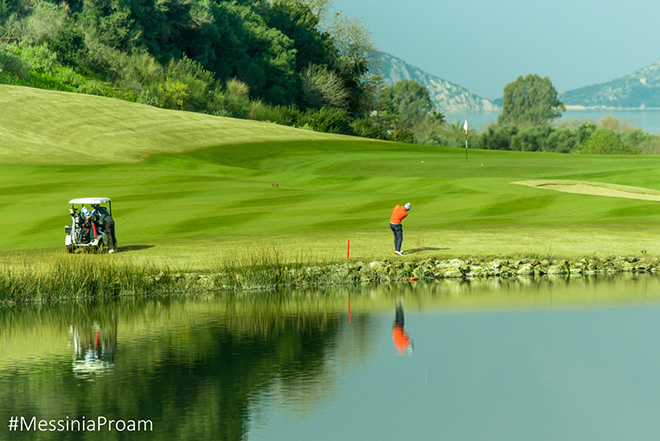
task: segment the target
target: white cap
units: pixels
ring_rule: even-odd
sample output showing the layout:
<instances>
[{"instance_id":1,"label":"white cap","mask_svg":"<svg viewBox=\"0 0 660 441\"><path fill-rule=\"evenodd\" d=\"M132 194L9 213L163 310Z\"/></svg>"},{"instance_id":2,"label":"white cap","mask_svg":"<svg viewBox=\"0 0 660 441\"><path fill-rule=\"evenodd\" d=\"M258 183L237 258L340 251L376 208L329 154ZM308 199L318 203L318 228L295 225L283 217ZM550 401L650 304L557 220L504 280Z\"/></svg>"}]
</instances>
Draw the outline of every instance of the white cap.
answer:
<instances>
[{"instance_id":1,"label":"white cap","mask_svg":"<svg viewBox=\"0 0 660 441\"><path fill-rule=\"evenodd\" d=\"M412 203L408 202L404 205L404 208L407 210L411 210L412 208L411 204Z\"/></svg>"}]
</instances>

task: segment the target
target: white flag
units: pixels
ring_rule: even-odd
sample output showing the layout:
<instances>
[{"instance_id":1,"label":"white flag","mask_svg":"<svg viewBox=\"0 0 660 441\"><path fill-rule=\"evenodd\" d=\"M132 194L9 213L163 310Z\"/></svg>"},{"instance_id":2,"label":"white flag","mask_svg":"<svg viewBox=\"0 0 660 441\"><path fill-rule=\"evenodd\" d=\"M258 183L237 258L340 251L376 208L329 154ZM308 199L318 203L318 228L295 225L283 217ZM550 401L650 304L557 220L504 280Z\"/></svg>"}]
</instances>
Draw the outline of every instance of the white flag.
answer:
<instances>
[{"instance_id":1,"label":"white flag","mask_svg":"<svg viewBox=\"0 0 660 441\"><path fill-rule=\"evenodd\" d=\"M468 124L467 120L465 120L464 125L463 127L466 133L467 133L468 129Z\"/></svg>"}]
</instances>

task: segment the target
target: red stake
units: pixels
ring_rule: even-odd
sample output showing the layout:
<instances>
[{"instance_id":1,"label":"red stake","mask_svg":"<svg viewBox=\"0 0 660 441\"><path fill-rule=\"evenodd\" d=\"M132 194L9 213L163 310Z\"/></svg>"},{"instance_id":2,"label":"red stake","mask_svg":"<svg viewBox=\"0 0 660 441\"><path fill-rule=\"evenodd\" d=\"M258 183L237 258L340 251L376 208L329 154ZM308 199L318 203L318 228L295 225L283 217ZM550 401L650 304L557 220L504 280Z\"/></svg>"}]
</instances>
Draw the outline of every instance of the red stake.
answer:
<instances>
[{"instance_id":1,"label":"red stake","mask_svg":"<svg viewBox=\"0 0 660 441\"><path fill-rule=\"evenodd\" d=\"M348 240L347 249L347 259L350 259L350 239Z\"/></svg>"},{"instance_id":2,"label":"red stake","mask_svg":"<svg viewBox=\"0 0 660 441\"><path fill-rule=\"evenodd\" d=\"M349 323L351 323L351 313L350 296L348 299L348 309Z\"/></svg>"}]
</instances>

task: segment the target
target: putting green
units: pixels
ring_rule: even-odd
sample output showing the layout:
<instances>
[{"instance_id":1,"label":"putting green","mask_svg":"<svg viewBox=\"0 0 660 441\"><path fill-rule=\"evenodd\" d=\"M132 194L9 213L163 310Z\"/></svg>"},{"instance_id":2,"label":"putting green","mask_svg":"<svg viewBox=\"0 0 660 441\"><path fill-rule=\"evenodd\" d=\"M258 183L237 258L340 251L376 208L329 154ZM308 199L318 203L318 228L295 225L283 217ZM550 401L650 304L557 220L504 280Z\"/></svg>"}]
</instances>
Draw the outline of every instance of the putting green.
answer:
<instances>
[{"instance_id":1,"label":"putting green","mask_svg":"<svg viewBox=\"0 0 660 441\"><path fill-rule=\"evenodd\" d=\"M346 260L350 239L350 258L363 260L393 258L393 238L388 223L393 205L411 202L413 209L404 222L404 259L430 256L647 254L660 256L660 242L655 238L660 209L657 201L607 197L544 190L538 187L511 184L520 181L550 182L569 181L644 188L651 192L660 192L660 158L656 156L609 156L470 150L467 162L464 150L387 142L318 133L271 124L165 110L104 98L0 85L0 104L12 111L0 113L0 252L6 259L16 255L39 259L64 252L64 227L69 221L67 201L76 197L112 197L120 252L106 258L147 260L184 268L208 268L229 260L251 261L263 253L273 253L286 261L316 262Z\"/></svg>"}]
</instances>

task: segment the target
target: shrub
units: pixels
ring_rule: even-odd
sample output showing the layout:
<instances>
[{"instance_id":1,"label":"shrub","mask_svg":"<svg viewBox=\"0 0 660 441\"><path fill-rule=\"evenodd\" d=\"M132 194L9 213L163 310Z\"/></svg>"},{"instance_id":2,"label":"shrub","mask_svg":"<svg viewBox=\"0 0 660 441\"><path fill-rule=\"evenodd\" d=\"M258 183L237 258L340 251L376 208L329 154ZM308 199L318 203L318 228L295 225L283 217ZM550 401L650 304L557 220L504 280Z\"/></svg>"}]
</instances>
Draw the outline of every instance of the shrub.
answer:
<instances>
[{"instance_id":1,"label":"shrub","mask_svg":"<svg viewBox=\"0 0 660 441\"><path fill-rule=\"evenodd\" d=\"M377 139L387 139L387 134L373 119L368 117L365 117L352 121L350 125L352 132L357 136L368 138Z\"/></svg>"},{"instance_id":2,"label":"shrub","mask_svg":"<svg viewBox=\"0 0 660 441\"><path fill-rule=\"evenodd\" d=\"M531 127L514 134L511 138L510 149L517 151L537 151L546 150L545 146L546 140L553 130L550 126L534 126L536 127Z\"/></svg>"},{"instance_id":3,"label":"shrub","mask_svg":"<svg viewBox=\"0 0 660 441\"><path fill-rule=\"evenodd\" d=\"M413 133L409 130L397 128L388 132L388 139L396 142L411 143L415 143L415 138Z\"/></svg>"},{"instance_id":4,"label":"shrub","mask_svg":"<svg viewBox=\"0 0 660 441\"><path fill-rule=\"evenodd\" d=\"M280 124L290 126L294 126L301 116L301 112L297 109L295 105L291 104L286 106L276 106L272 109L274 115L272 121Z\"/></svg>"},{"instance_id":5,"label":"shrub","mask_svg":"<svg viewBox=\"0 0 660 441\"><path fill-rule=\"evenodd\" d=\"M116 83L120 88L126 90L125 94L132 101L136 101L141 103L158 107L163 107L163 100L160 96L158 87L163 81L163 74L164 70L162 66L154 57L144 50L135 50L128 55L120 58L123 64L119 67Z\"/></svg>"},{"instance_id":6,"label":"shrub","mask_svg":"<svg viewBox=\"0 0 660 441\"><path fill-rule=\"evenodd\" d=\"M29 72L29 68L26 66L24 64L19 57L13 54L6 52L0 52L0 70L10 73L16 76L16 77L23 78L27 76Z\"/></svg>"},{"instance_id":7,"label":"shrub","mask_svg":"<svg viewBox=\"0 0 660 441\"><path fill-rule=\"evenodd\" d=\"M350 127L348 123L348 115L345 110L339 109L322 108L317 110L307 110L301 117L299 123L300 126L316 131L330 133L350 134Z\"/></svg>"},{"instance_id":8,"label":"shrub","mask_svg":"<svg viewBox=\"0 0 660 441\"><path fill-rule=\"evenodd\" d=\"M70 85L74 87L79 87L86 83L86 79L82 75L78 74L75 70L68 66L59 68L54 74L55 78L63 84Z\"/></svg>"},{"instance_id":9,"label":"shrub","mask_svg":"<svg viewBox=\"0 0 660 441\"><path fill-rule=\"evenodd\" d=\"M484 149L501 150L510 150L512 137L518 133L518 128L515 126L505 126L491 125L481 135L478 140L478 146Z\"/></svg>"},{"instance_id":10,"label":"shrub","mask_svg":"<svg viewBox=\"0 0 660 441\"><path fill-rule=\"evenodd\" d=\"M184 105L184 100L186 100L188 96L188 86L180 81L175 79L168 78L164 83L159 84L159 93L163 107L171 109L183 109Z\"/></svg>"},{"instance_id":11,"label":"shrub","mask_svg":"<svg viewBox=\"0 0 660 441\"><path fill-rule=\"evenodd\" d=\"M270 106L260 100L251 102L248 118L254 120L271 122L283 125L292 126L296 124L300 117L300 112L294 105L282 106Z\"/></svg>"},{"instance_id":12,"label":"shrub","mask_svg":"<svg viewBox=\"0 0 660 441\"><path fill-rule=\"evenodd\" d=\"M37 46L22 45L20 53L20 57L23 62L30 70L41 73L49 73L54 71L55 67L59 66L56 54L45 44L35 45Z\"/></svg>"},{"instance_id":13,"label":"shrub","mask_svg":"<svg viewBox=\"0 0 660 441\"><path fill-rule=\"evenodd\" d=\"M105 91L101 81L92 80L80 85L76 90L76 92L90 95L105 96Z\"/></svg>"},{"instance_id":14,"label":"shrub","mask_svg":"<svg viewBox=\"0 0 660 441\"><path fill-rule=\"evenodd\" d=\"M634 129L622 134L622 141L626 144L635 149L641 150L651 139L652 135L643 131L639 129Z\"/></svg>"},{"instance_id":15,"label":"shrub","mask_svg":"<svg viewBox=\"0 0 660 441\"><path fill-rule=\"evenodd\" d=\"M622 139L620 134L608 129L603 129L599 128L594 131L590 137L577 149L577 153L590 154L636 154L640 151L625 144Z\"/></svg>"},{"instance_id":16,"label":"shrub","mask_svg":"<svg viewBox=\"0 0 660 441\"><path fill-rule=\"evenodd\" d=\"M421 143L425 145L439 146L454 147L464 147L465 143L464 139L461 140L451 136L446 133L440 133L433 130Z\"/></svg>"},{"instance_id":17,"label":"shrub","mask_svg":"<svg viewBox=\"0 0 660 441\"><path fill-rule=\"evenodd\" d=\"M67 91L73 92L75 88L69 85L65 84L58 80L56 76L50 73L44 72L30 71L28 75L17 84L38 88L54 90Z\"/></svg>"},{"instance_id":18,"label":"shrub","mask_svg":"<svg viewBox=\"0 0 660 441\"><path fill-rule=\"evenodd\" d=\"M272 118L273 114L272 109L268 105L259 100L251 102L247 118L248 119L260 121L273 122Z\"/></svg>"},{"instance_id":19,"label":"shrub","mask_svg":"<svg viewBox=\"0 0 660 441\"><path fill-rule=\"evenodd\" d=\"M224 88L221 92L216 91L213 95L213 101L211 105L213 110L212 113L216 115L243 118L249 114L251 106L249 98L249 88L246 84L236 78L228 80Z\"/></svg>"},{"instance_id":20,"label":"shrub","mask_svg":"<svg viewBox=\"0 0 660 441\"><path fill-rule=\"evenodd\" d=\"M101 74L105 79L112 80L121 80L125 67L130 65L131 61L130 57L117 49L105 45L94 40L88 41L89 49L89 54L85 61L85 67L94 72Z\"/></svg>"},{"instance_id":21,"label":"shrub","mask_svg":"<svg viewBox=\"0 0 660 441\"><path fill-rule=\"evenodd\" d=\"M649 135L645 142L638 147L643 153L650 154L660 154L660 136L656 135Z\"/></svg>"},{"instance_id":22,"label":"shrub","mask_svg":"<svg viewBox=\"0 0 660 441\"><path fill-rule=\"evenodd\" d=\"M158 93L152 91L151 88L145 87L140 93L136 101L139 103L157 107L163 107L159 97Z\"/></svg>"},{"instance_id":23,"label":"shrub","mask_svg":"<svg viewBox=\"0 0 660 441\"><path fill-rule=\"evenodd\" d=\"M579 137L577 133L567 129L557 129L549 135L543 148L543 151L563 153L569 153L575 151L579 145Z\"/></svg>"},{"instance_id":24,"label":"shrub","mask_svg":"<svg viewBox=\"0 0 660 441\"><path fill-rule=\"evenodd\" d=\"M164 71L166 78L164 90L166 91L164 99L165 107L176 108L192 111L207 111L211 106L211 101L209 91L213 89L215 81L213 74L209 71L204 69L200 64L195 61L188 58L184 55L182 59L170 61ZM174 106L170 107L174 102Z\"/></svg>"},{"instance_id":25,"label":"shrub","mask_svg":"<svg viewBox=\"0 0 660 441\"><path fill-rule=\"evenodd\" d=\"M50 48L56 53L57 59L62 65L75 66L83 65L88 56L89 51L85 45L85 37L82 31L71 24L61 29L49 43Z\"/></svg>"},{"instance_id":26,"label":"shrub","mask_svg":"<svg viewBox=\"0 0 660 441\"><path fill-rule=\"evenodd\" d=\"M586 123L579 126L577 130L578 143L581 145L588 140L596 129L596 124L592 122Z\"/></svg>"}]
</instances>

